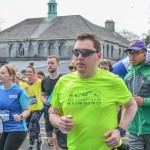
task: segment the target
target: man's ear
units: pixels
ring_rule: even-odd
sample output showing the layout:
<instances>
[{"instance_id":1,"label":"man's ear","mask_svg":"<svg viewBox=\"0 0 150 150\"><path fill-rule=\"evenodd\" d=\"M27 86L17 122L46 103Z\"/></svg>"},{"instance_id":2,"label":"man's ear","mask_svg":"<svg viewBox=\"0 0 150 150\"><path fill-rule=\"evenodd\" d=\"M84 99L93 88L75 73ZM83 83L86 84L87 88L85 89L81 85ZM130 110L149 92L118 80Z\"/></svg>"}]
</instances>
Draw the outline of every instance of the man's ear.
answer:
<instances>
[{"instance_id":1,"label":"man's ear","mask_svg":"<svg viewBox=\"0 0 150 150\"><path fill-rule=\"evenodd\" d=\"M145 51L144 53L144 57L146 57L147 53Z\"/></svg>"},{"instance_id":2,"label":"man's ear","mask_svg":"<svg viewBox=\"0 0 150 150\"><path fill-rule=\"evenodd\" d=\"M98 59L100 60L102 57L102 53L100 51L98 54Z\"/></svg>"}]
</instances>

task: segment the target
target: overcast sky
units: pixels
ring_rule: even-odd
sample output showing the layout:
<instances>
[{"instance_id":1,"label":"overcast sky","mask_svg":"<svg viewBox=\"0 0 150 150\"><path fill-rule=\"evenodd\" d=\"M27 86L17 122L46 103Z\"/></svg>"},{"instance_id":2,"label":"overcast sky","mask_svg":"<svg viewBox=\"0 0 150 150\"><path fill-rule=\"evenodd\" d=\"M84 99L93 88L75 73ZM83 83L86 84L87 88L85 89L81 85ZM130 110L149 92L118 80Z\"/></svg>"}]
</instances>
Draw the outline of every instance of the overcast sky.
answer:
<instances>
[{"instance_id":1,"label":"overcast sky","mask_svg":"<svg viewBox=\"0 0 150 150\"><path fill-rule=\"evenodd\" d=\"M58 4L58 16L73 15L80 15L82 16L93 23L104 27L104 22L107 20L113 20L115 23L115 27L116 31L121 31L119 30L125 29L135 33L139 35L143 33L147 33L148 30L150 30L150 23L149 25L150 17L150 0L56 0ZM49 0L0 0L0 26L2 30L20 22L28 18L48 17L47 16L47 10L48 12L47 2L49 2Z\"/></svg>"}]
</instances>

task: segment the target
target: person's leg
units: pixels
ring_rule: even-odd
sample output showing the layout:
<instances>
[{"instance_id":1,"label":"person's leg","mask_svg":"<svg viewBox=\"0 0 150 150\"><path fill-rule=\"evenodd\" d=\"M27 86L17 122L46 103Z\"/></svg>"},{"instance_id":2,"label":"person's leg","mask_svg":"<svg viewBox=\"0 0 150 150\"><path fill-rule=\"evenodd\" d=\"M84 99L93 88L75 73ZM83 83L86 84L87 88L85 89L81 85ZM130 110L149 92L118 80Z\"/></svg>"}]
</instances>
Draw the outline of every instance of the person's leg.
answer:
<instances>
[{"instance_id":1,"label":"person's leg","mask_svg":"<svg viewBox=\"0 0 150 150\"><path fill-rule=\"evenodd\" d=\"M57 128L53 128L53 150L62 150L58 145L56 134L57 132Z\"/></svg>"},{"instance_id":2,"label":"person's leg","mask_svg":"<svg viewBox=\"0 0 150 150\"><path fill-rule=\"evenodd\" d=\"M145 150L150 150L150 134L146 134L148 135L144 135L145 145Z\"/></svg>"},{"instance_id":3,"label":"person's leg","mask_svg":"<svg viewBox=\"0 0 150 150\"><path fill-rule=\"evenodd\" d=\"M37 138L38 131L36 127L37 123L37 111L33 111L35 112L32 112L30 121L29 126L29 130L30 134L29 137L30 147L33 147L34 143Z\"/></svg>"},{"instance_id":4,"label":"person's leg","mask_svg":"<svg viewBox=\"0 0 150 150\"><path fill-rule=\"evenodd\" d=\"M17 131L13 132L9 132L7 137L6 140L5 145L3 150L18 150L21 145L23 142L26 136L27 132L25 131Z\"/></svg>"},{"instance_id":5,"label":"person's leg","mask_svg":"<svg viewBox=\"0 0 150 150\"><path fill-rule=\"evenodd\" d=\"M5 132L4 134L3 132L3 135L0 140L0 150L4 150L3 149L5 145L6 140L8 133L9 132Z\"/></svg>"},{"instance_id":6,"label":"person's leg","mask_svg":"<svg viewBox=\"0 0 150 150\"><path fill-rule=\"evenodd\" d=\"M68 149L67 146L67 134L63 134L60 130L57 129L56 132L57 130L56 135L58 146L59 148L64 149L62 150Z\"/></svg>"},{"instance_id":7,"label":"person's leg","mask_svg":"<svg viewBox=\"0 0 150 150\"><path fill-rule=\"evenodd\" d=\"M44 111L45 125L46 134L48 139L48 143L49 147L51 145L53 145L53 139L52 135L53 131L53 127L49 120L49 116L48 112L49 108L50 107L46 106Z\"/></svg>"},{"instance_id":8,"label":"person's leg","mask_svg":"<svg viewBox=\"0 0 150 150\"><path fill-rule=\"evenodd\" d=\"M41 135L39 134L40 132L38 128L36 133L37 145L37 150L41 150L42 148L42 146L44 142L41 138ZM39 124L39 121L43 112L43 110L38 110L36 114L36 123Z\"/></svg>"},{"instance_id":9,"label":"person's leg","mask_svg":"<svg viewBox=\"0 0 150 150\"><path fill-rule=\"evenodd\" d=\"M133 134L129 134L129 141L130 149L128 150L144 150L145 144L143 136L138 136Z\"/></svg>"},{"instance_id":10,"label":"person's leg","mask_svg":"<svg viewBox=\"0 0 150 150\"><path fill-rule=\"evenodd\" d=\"M40 136L40 124L38 120L37 124L37 128ZM43 113L43 110L41 110L39 116L39 121Z\"/></svg>"},{"instance_id":11,"label":"person's leg","mask_svg":"<svg viewBox=\"0 0 150 150\"><path fill-rule=\"evenodd\" d=\"M26 123L28 130L27 136L26 136L25 140L29 140L30 131L29 130L29 125L31 118L32 113L30 113L30 114L26 119Z\"/></svg>"}]
</instances>

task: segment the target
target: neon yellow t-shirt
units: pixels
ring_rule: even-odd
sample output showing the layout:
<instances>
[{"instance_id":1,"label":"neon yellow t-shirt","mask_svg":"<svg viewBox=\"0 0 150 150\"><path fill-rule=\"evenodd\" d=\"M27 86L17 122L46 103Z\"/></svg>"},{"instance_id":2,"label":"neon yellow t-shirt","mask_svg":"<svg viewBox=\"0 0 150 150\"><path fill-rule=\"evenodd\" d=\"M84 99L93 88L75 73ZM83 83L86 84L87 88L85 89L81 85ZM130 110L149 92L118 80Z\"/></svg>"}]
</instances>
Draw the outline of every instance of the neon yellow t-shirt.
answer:
<instances>
[{"instance_id":1,"label":"neon yellow t-shirt","mask_svg":"<svg viewBox=\"0 0 150 150\"><path fill-rule=\"evenodd\" d=\"M30 110L32 111L41 110L43 107L43 103L41 99L41 80L39 79L37 80L31 85L29 85L29 84L25 82L21 82L19 83L20 87L23 87L21 88L26 89L26 91L30 99L31 100L29 101L34 100L33 104L30 104Z\"/></svg>"},{"instance_id":2,"label":"neon yellow t-shirt","mask_svg":"<svg viewBox=\"0 0 150 150\"><path fill-rule=\"evenodd\" d=\"M118 124L117 120L118 116L118 105L122 105L126 104L130 100L132 96L125 84L123 80L117 76L109 72L104 70L98 69L96 74L90 78L80 78L77 72L71 73L61 78L57 83L54 89L51 103L55 109L56 108L62 109L64 115L72 115L73 119L74 127L72 131L68 133L67 138L67 144L69 150L110 150L111 148L104 143L104 140L109 137L104 137L104 133L112 129L116 128Z\"/></svg>"}]
</instances>

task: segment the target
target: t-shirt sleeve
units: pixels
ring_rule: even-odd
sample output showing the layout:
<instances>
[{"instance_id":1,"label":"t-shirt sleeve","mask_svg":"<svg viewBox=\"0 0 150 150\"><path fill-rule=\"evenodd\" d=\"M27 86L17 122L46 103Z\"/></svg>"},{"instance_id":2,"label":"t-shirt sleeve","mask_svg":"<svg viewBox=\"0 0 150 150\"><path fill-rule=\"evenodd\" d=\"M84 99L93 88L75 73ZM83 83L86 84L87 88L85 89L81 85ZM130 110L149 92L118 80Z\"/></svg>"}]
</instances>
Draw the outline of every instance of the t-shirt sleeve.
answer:
<instances>
[{"instance_id":1,"label":"t-shirt sleeve","mask_svg":"<svg viewBox=\"0 0 150 150\"><path fill-rule=\"evenodd\" d=\"M120 105L124 105L128 103L132 97L132 95L128 88L127 87L125 83L122 79L118 77L116 81L115 80L116 86L116 90L117 88L116 92L117 100L119 104Z\"/></svg>"},{"instance_id":2,"label":"t-shirt sleeve","mask_svg":"<svg viewBox=\"0 0 150 150\"><path fill-rule=\"evenodd\" d=\"M44 83L44 78L41 82L41 92L45 92Z\"/></svg>"},{"instance_id":3,"label":"t-shirt sleeve","mask_svg":"<svg viewBox=\"0 0 150 150\"><path fill-rule=\"evenodd\" d=\"M53 92L52 92L49 97L48 100L49 104L51 102L52 98L52 96Z\"/></svg>"},{"instance_id":4,"label":"t-shirt sleeve","mask_svg":"<svg viewBox=\"0 0 150 150\"><path fill-rule=\"evenodd\" d=\"M28 106L29 108L30 102L31 104L29 97L28 97L26 92L25 91L24 89L19 99L20 104L23 110L27 108Z\"/></svg>"},{"instance_id":5,"label":"t-shirt sleeve","mask_svg":"<svg viewBox=\"0 0 150 150\"><path fill-rule=\"evenodd\" d=\"M59 101L59 93L60 89L59 91L60 87L60 86L59 82L60 84L59 80L56 84L52 93L50 104L55 108L61 108L61 105Z\"/></svg>"}]
</instances>

